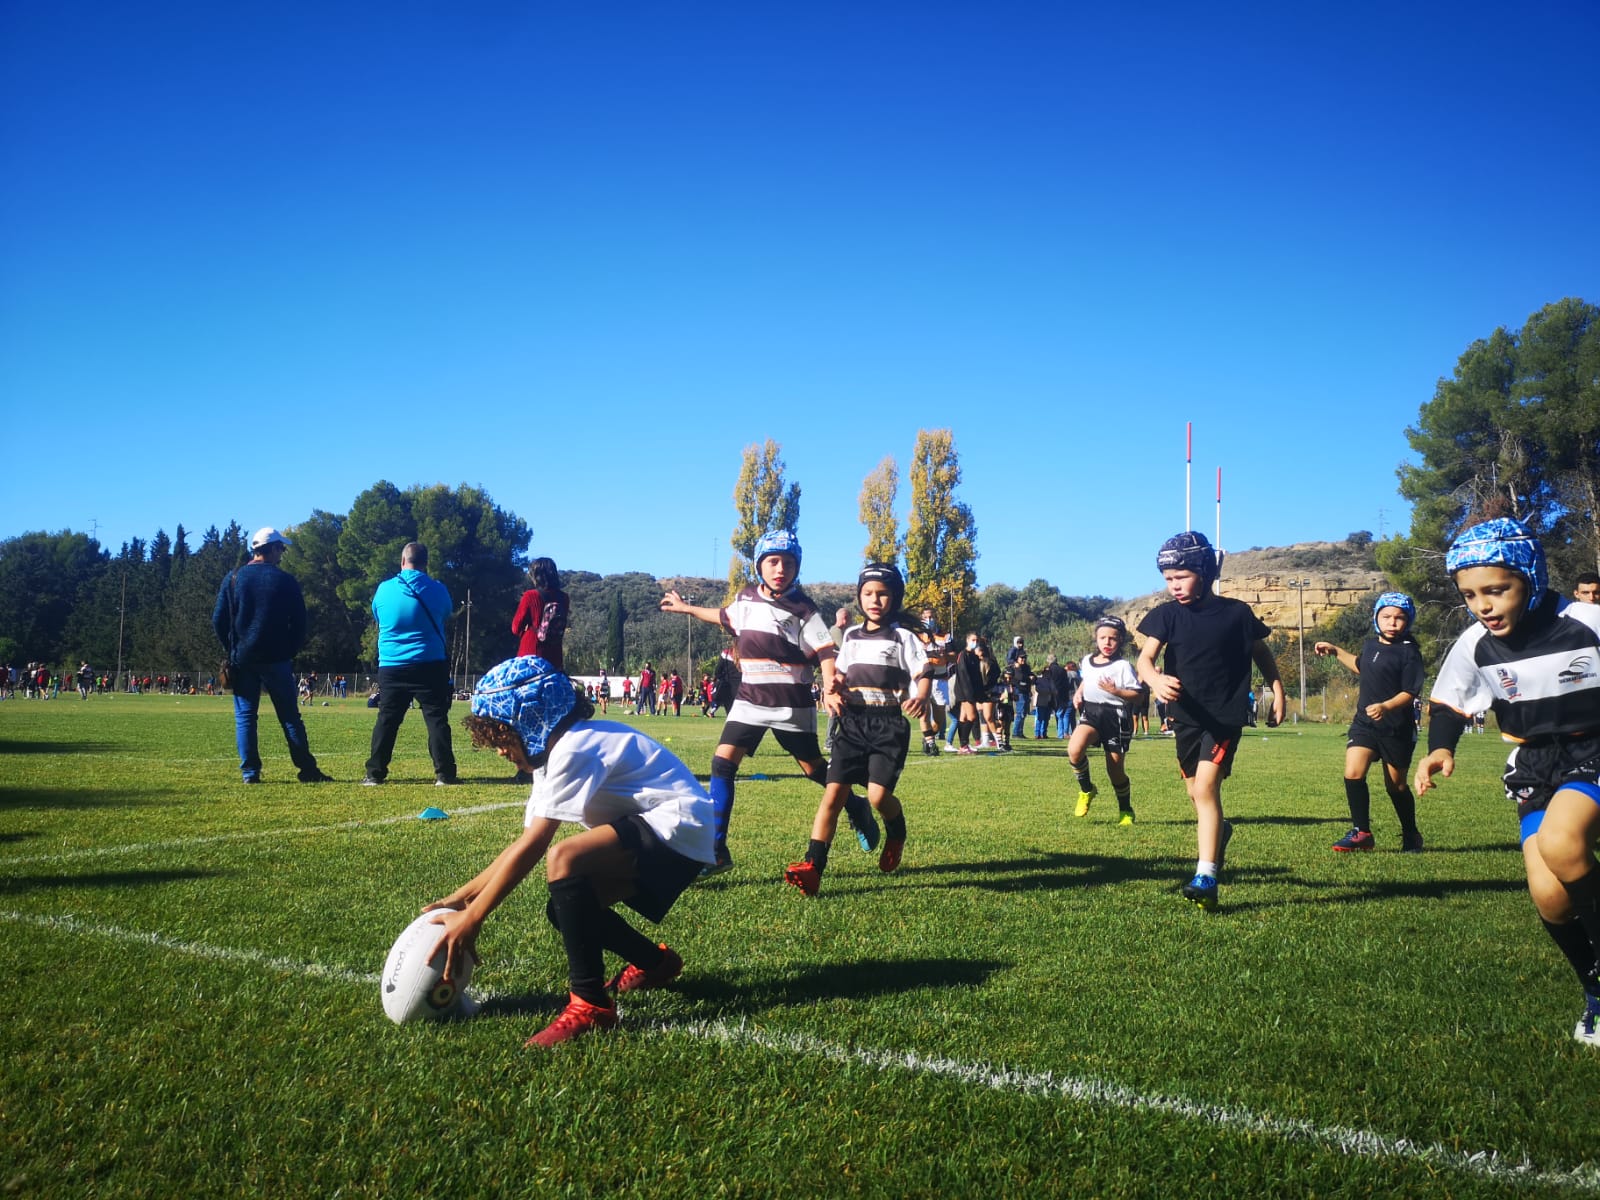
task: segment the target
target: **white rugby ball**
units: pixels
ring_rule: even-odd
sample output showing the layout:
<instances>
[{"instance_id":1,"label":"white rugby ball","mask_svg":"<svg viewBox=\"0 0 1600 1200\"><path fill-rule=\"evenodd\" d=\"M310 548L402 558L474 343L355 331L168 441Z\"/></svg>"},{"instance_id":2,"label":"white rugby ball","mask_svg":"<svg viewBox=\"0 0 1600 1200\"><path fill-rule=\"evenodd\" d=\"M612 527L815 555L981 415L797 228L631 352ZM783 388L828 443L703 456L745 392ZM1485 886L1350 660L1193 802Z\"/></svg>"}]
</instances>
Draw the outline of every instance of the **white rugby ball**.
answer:
<instances>
[{"instance_id":1,"label":"white rugby ball","mask_svg":"<svg viewBox=\"0 0 1600 1200\"><path fill-rule=\"evenodd\" d=\"M446 984L442 979L446 953L442 946L430 958L430 952L443 936L443 928L432 920L441 909L420 914L400 935L389 951L381 979L381 998L385 1014L397 1024L419 1021L439 1021L474 1015L479 1006L464 991L471 978L473 965L470 960L458 970L459 978Z\"/></svg>"}]
</instances>

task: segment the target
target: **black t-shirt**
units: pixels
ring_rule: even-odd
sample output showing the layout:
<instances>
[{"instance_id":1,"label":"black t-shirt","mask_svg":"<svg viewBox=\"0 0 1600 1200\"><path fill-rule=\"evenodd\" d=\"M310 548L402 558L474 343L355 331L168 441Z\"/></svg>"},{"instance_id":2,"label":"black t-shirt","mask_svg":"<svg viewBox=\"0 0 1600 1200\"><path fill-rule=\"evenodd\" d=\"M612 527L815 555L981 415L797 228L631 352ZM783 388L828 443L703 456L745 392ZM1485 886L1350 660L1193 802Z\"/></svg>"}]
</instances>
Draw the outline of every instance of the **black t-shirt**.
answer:
<instances>
[{"instance_id":1,"label":"black t-shirt","mask_svg":"<svg viewBox=\"0 0 1600 1200\"><path fill-rule=\"evenodd\" d=\"M1178 678L1183 685L1179 699L1168 707L1168 715L1187 724L1226 728L1241 728L1251 715L1249 699L1254 643L1269 636L1271 631L1243 601L1211 595L1186 605L1171 600L1160 605L1139 622L1138 632L1164 643L1164 673Z\"/></svg>"},{"instance_id":2,"label":"black t-shirt","mask_svg":"<svg viewBox=\"0 0 1600 1200\"><path fill-rule=\"evenodd\" d=\"M1357 659L1360 681L1355 722L1373 726L1385 733L1406 736L1412 735L1416 729L1415 706L1411 703L1387 712L1376 723L1367 717L1365 710L1371 705L1388 701L1401 692L1409 693L1414 697L1420 696L1424 678L1424 665L1417 644L1408 638L1397 643L1386 643L1375 636L1367 638Z\"/></svg>"}]
</instances>

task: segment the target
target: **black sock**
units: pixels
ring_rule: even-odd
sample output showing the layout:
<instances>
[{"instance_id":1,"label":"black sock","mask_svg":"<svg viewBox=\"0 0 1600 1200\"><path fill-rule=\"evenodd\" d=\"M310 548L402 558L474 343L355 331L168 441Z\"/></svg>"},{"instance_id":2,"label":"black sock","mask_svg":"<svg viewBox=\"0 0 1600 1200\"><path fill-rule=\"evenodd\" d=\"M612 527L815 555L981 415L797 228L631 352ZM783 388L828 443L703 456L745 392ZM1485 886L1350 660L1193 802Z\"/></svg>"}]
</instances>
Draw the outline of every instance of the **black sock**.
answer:
<instances>
[{"instance_id":1,"label":"black sock","mask_svg":"<svg viewBox=\"0 0 1600 1200\"><path fill-rule=\"evenodd\" d=\"M906 838L906 823L903 811L899 817L892 819L885 819L885 835L888 840L903 842Z\"/></svg>"},{"instance_id":2,"label":"black sock","mask_svg":"<svg viewBox=\"0 0 1600 1200\"><path fill-rule=\"evenodd\" d=\"M1400 788L1399 792L1389 792L1390 798L1404 835L1412 835L1417 834L1415 797L1408 786Z\"/></svg>"},{"instance_id":3,"label":"black sock","mask_svg":"<svg viewBox=\"0 0 1600 1200\"><path fill-rule=\"evenodd\" d=\"M1541 921L1547 932L1572 966L1587 994L1600 996L1600 965L1596 962L1597 950L1579 921L1573 920L1559 925L1546 921Z\"/></svg>"},{"instance_id":4,"label":"black sock","mask_svg":"<svg viewBox=\"0 0 1600 1200\"><path fill-rule=\"evenodd\" d=\"M1073 764L1069 761L1081 791L1087 792L1092 785L1089 765L1086 758L1081 764Z\"/></svg>"},{"instance_id":5,"label":"black sock","mask_svg":"<svg viewBox=\"0 0 1600 1200\"><path fill-rule=\"evenodd\" d=\"M1131 811L1131 783L1125 783L1119 786L1114 784L1114 791L1120 811Z\"/></svg>"},{"instance_id":6,"label":"black sock","mask_svg":"<svg viewBox=\"0 0 1600 1200\"><path fill-rule=\"evenodd\" d=\"M1359 779L1346 779L1344 783L1352 823L1359 831L1370 832L1370 792L1365 778Z\"/></svg>"},{"instance_id":7,"label":"black sock","mask_svg":"<svg viewBox=\"0 0 1600 1200\"><path fill-rule=\"evenodd\" d=\"M547 909L550 920L560 932L569 962L569 990L589 1003L605 1007L613 1006L604 989L604 970L600 915L603 911L587 877L577 876L555 881L549 885L550 898Z\"/></svg>"},{"instance_id":8,"label":"black sock","mask_svg":"<svg viewBox=\"0 0 1600 1200\"><path fill-rule=\"evenodd\" d=\"M659 964L664 955L658 943L631 926L621 915L611 908L601 908L598 923L600 942L604 949L643 969L649 969Z\"/></svg>"},{"instance_id":9,"label":"black sock","mask_svg":"<svg viewBox=\"0 0 1600 1200\"><path fill-rule=\"evenodd\" d=\"M1591 955L1600 952L1600 867L1592 865L1586 874L1578 880L1563 885L1574 907L1576 920L1583 928L1591 944Z\"/></svg>"},{"instance_id":10,"label":"black sock","mask_svg":"<svg viewBox=\"0 0 1600 1200\"><path fill-rule=\"evenodd\" d=\"M830 849L829 843L815 839L810 839L804 860L815 865L819 872L824 871L826 867Z\"/></svg>"}]
</instances>

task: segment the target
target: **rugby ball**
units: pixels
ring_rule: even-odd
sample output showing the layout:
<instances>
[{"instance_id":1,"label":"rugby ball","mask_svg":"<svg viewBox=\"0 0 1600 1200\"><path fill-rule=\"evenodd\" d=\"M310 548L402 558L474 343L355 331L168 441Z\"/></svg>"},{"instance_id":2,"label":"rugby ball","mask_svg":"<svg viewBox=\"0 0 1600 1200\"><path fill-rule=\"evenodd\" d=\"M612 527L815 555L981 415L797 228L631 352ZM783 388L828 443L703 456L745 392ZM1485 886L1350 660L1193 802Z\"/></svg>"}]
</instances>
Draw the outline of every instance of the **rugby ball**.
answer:
<instances>
[{"instance_id":1,"label":"rugby ball","mask_svg":"<svg viewBox=\"0 0 1600 1200\"><path fill-rule=\"evenodd\" d=\"M447 984L442 978L446 958L443 946L430 956L444 929L432 920L438 912L451 910L434 910L420 915L400 934L389 951L381 978L381 999L385 1014L397 1024L419 1021L438 1021L470 1016L477 1012L479 1006L464 991L471 978L473 965L469 960L459 972L459 978Z\"/></svg>"}]
</instances>

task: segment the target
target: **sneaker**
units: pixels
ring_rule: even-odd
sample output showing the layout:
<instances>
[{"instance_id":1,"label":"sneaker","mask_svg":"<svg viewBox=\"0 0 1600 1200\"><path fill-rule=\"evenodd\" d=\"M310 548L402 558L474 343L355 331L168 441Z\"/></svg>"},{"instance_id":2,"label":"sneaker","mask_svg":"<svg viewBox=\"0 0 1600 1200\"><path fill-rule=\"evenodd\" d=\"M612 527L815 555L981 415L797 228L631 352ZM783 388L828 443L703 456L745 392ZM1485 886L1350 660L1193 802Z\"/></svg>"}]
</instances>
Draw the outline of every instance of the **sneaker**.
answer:
<instances>
[{"instance_id":1,"label":"sneaker","mask_svg":"<svg viewBox=\"0 0 1600 1200\"><path fill-rule=\"evenodd\" d=\"M1585 1012L1581 1015L1574 1030L1574 1038L1578 1041L1593 1046L1600 1047L1600 996L1588 995Z\"/></svg>"},{"instance_id":2,"label":"sneaker","mask_svg":"<svg viewBox=\"0 0 1600 1200\"><path fill-rule=\"evenodd\" d=\"M1332 845L1332 849L1337 852L1372 851L1375 846L1373 835L1368 831L1363 831L1353 826L1347 833ZM1420 839L1416 848L1420 849Z\"/></svg>"},{"instance_id":3,"label":"sneaker","mask_svg":"<svg viewBox=\"0 0 1600 1200\"><path fill-rule=\"evenodd\" d=\"M1400 852L1415 854L1423 852L1424 845L1422 835L1418 832L1402 834Z\"/></svg>"},{"instance_id":4,"label":"sneaker","mask_svg":"<svg viewBox=\"0 0 1600 1200\"><path fill-rule=\"evenodd\" d=\"M1207 912L1215 911L1218 901L1218 885L1215 876L1196 874L1181 890L1182 896Z\"/></svg>"},{"instance_id":5,"label":"sneaker","mask_svg":"<svg viewBox=\"0 0 1600 1200\"><path fill-rule=\"evenodd\" d=\"M525 1046L548 1048L591 1032L612 1030L618 1024L618 1016L615 1008L594 1005L575 995L570 995L568 1007L548 1026L528 1040Z\"/></svg>"},{"instance_id":6,"label":"sneaker","mask_svg":"<svg viewBox=\"0 0 1600 1200\"><path fill-rule=\"evenodd\" d=\"M784 875L785 881L802 891L808 897L815 897L820 889L821 873L815 864L809 861L790 864L785 870Z\"/></svg>"},{"instance_id":7,"label":"sneaker","mask_svg":"<svg viewBox=\"0 0 1600 1200\"><path fill-rule=\"evenodd\" d=\"M936 739L930 736L924 738L923 749L923 753L927 756L938 756L940 752L939 744Z\"/></svg>"},{"instance_id":8,"label":"sneaker","mask_svg":"<svg viewBox=\"0 0 1600 1200\"><path fill-rule=\"evenodd\" d=\"M1235 830L1230 821L1224 819L1221 824L1221 830L1217 858L1217 869L1219 878L1223 869L1227 847Z\"/></svg>"},{"instance_id":9,"label":"sneaker","mask_svg":"<svg viewBox=\"0 0 1600 1200\"><path fill-rule=\"evenodd\" d=\"M246 785L258 785L263 783L263 778L259 775L247 776L242 778L242 783Z\"/></svg>"},{"instance_id":10,"label":"sneaker","mask_svg":"<svg viewBox=\"0 0 1600 1200\"><path fill-rule=\"evenodd\" d=\"M1074 811L1075 816L1080 818L1088 816L1091 803L1097 795L1097 790L1092 786L1086 790L1080 790Z\"/></svg>"},{"instance_id":11,"label":"sneaker","mask_svg":"<svg viewBox=\"0 0 1600 1200\"><path fill-rule=\"evenodd\" d=\"M1118 822L1119 826L1132 826L1135 822L1135 818L1134 811L1130 808L1119 809L1119 817Z\"/></svg>"},{"instance_id":12,"label":"sneaker","mask_svg":"<svg viewBox=\"0 0 1600 1200\"><path fill-rule=\"evenodd\" d=\"M453 777L436 776L435 787L459 786L463 782L457 777Z\"/></svg>"},{"instance_id":13,"label":"sneaker","mask_svg":"<svg viewBox=\"0 0 1600 1200\"><path fill-rule=\"evenodd\" d=\"M946 742L944 748L945 752L952 753L958 752L958 748L956 744L952 742Z\"/></svg>"},{"instance_id":14,"label":"sneaker","mask_svg":"<svg viewBox=\"0 0 1600 1200\"><path fill-rule=\"evenodd\" d=\"M880 830L869 802L864 798L851 793L846 799L846 813L851 827L863 852L870 853L877 848L880 837Z\"/></svg>"},{"instance_id":15,"label":"sneaker","mask_svg":"<svg viewBox=\"0 0 1600 1200\"><path fill-rule=\"evenodd\" d=\"M319 783L336 782L333 778L317 768L299 771L298 778L300 782L314 784Z\"/></svg>"},{"instance_id":16,"label":"sneaker","mask_svg":"<svg viewBox=\"0 0 1600 1200\"><path fill-rule=\"evenodd\" d=\"M976 752L972 746L968 745L966 746L962 746L955 752L959 755L974 755Z\"/></svg>"},{"instance_id":17,"label":"sneaker","mask_svg":"<svg viewBox=\"0 0 1600 1200\"><path fill-rule=\"evenodd\" d=\"M684 964L680 956L664 944L659 945L664 954L662 961L653 968L642 969L632 964L628 965L608 983L607 987L618 994L664 987L676 980L683 970Z\"/></svg>"},{"instance_id":18,"label":"sneaker","mask_svg":"<svg viewBox=\"0 0 1600 1200\"><path fill-rule=\"evenodd\" d=\"M879 860L879 870L885 873L892 873L900 865L904 844L904 839L886 839Z\"/></svg>"},{"instance_id":19,"label":"sneaker","mask_svg":"<svg viewBox=\"0 0 1600 1200\"><path fill-rule=\"evenodd\" d=\"M699 874L699 878L706 879L725 873L733 868L731 857L724 851L718 855L714 864L703 867Z\"/></svg>"}]
</instances>

